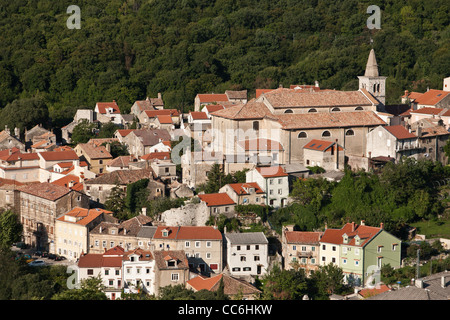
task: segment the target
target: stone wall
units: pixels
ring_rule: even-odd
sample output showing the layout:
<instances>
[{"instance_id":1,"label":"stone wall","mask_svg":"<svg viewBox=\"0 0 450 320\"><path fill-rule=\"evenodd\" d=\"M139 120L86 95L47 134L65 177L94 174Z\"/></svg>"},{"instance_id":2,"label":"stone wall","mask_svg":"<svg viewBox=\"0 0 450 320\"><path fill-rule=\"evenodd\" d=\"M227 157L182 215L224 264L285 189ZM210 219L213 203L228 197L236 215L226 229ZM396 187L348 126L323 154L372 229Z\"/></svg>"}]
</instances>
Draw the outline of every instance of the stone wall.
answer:
<instances>
[{"instance_id":1,"label":"stone wall","mask_svg":"<svg viewBox=\"0 0 450 320\"><path fill-rule=\"evenodd\" d=\"M190 203L179 208L175 208L168 210L164 212L160 215L160 221L164 224L170 226L204 226L207 221L209 217L209 212L207 207L205 203Z\"/></svg>"}]
</instances>

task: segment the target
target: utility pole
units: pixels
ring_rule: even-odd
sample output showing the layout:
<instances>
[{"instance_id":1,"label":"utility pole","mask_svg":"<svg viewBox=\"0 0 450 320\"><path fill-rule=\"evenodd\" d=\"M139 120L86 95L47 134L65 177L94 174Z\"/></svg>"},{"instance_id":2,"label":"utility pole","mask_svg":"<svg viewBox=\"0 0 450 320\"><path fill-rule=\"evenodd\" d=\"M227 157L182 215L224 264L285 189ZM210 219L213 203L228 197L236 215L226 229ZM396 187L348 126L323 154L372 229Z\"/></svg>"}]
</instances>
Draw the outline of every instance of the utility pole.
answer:
<instances>
[{"instance_id":1,"label":"utility pole","mask_svg":"<svg viewBox=\"0 0 450 320\"><path fill-rule=\"evenodd\" d=\"M416 279L419 279L419 272L420 266L419 268L420 258L420 249L418 249L417 252L417 258L416 273Z\"/></svg>"}]
</instances>

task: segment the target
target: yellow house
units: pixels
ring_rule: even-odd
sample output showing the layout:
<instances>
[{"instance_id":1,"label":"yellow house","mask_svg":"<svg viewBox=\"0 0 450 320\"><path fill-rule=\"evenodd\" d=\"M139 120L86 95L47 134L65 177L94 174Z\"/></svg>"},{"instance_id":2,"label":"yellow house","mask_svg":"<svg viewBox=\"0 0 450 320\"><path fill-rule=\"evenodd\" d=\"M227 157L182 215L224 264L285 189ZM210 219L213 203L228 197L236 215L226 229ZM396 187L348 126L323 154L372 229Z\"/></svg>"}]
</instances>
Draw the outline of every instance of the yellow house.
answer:
<instances>
[{"instance_id":1,"label":"yellow house","mask_svg":"<svg viewBox=\"0 0 450 320\"><path fill-rule=\"evenodd\" d=\"M83 144L78 144L74 149L77 155L82 159L86 161L89 165L89 170L97 174L106 172L106 166L109 161L113 158L109 151L108 151L106 147L102 146L97 146L94 144L88 143Z\"/></svg>"}]
</instances>

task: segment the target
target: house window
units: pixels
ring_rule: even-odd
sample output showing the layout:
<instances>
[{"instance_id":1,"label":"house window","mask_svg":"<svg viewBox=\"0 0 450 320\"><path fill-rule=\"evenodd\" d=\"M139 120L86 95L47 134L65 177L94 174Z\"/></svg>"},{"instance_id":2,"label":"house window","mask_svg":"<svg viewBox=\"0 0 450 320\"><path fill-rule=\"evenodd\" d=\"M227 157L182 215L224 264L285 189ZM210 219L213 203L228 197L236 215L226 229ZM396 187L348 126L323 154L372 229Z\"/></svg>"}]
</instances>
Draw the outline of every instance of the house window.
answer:
<instances>
[{"instance_id":1,"label":"house window","mask_svg":"<svg viewBox=\"0 0 450 320\"><path fill-rule=\"evenodd\" d=\"M397 250L397 246L399 245L396 244L392 244L392 251L396 251Z\"/></svg>"},{"instance_id":2,"label":"house window","mask_svg":"<svg viewBox=\"0 0 450 320\"><path fill-rule=\"evenodd\" d=\"M351 129L350 129L346 131L345 135L348 136L354 136L355 134L353 130Z\"/></svg>"},{"instance_id":3,"label":"house window","mask_svg":"<svg viewBox=\"0 0 450 320\"><path fill-rule=\"evenodd\" d=\"M206 254L206 259L211 259L211 254L212 253L208 252Z\"/></svg>"},{"instance_id":4,"label":"house window","mask_svg":"<svg viewBox=\"0 0 450 320\"><path fill-rule=\"evenodd\" d=\"M355 260L355 266L359 266L359 260Z\"/></svg>"},{"instance_id":5,"label":"house window","mask_svg":"<svg viewBox=\"0 0 450 320\"><path fill-rule=\"evenodd\" d=\"M360 111L364 109L361 107L356 107L355 109L356 111Z\"/></svg>"},{"instance_id":6,"label":"house window","mask_svg":"<svg viewBox=\"0 0 450 320\"><path fill-rule=\"evenodd\" d=\"M330 131L327 130L322 133L322 137L330 137L331 135Z\"/></svg>"},{"instance_id":7,"label":"house window","mask_svg":"<svg viewBox=\"0 0 450 320\"><path fill-rule=\"evenodd\" d=\"M337 112L341 111L340 108L336 107L331 110L333 112Z\"/></svg>"},{"instance_id":8,"label":"house window","mask_svg":"<svg viewBox=\"0 0 450 320\"><path fill-rule=\"evenodd\" d=\"M292 113L294 112L290 109L288 109L284 111L284 113L288 114L286 113Z\"/></svg>"},{"instance_id":9,"label":"house window","mask_svg":"<svg viewBox=\"0 0 450 320\"><path fill-rule=\"evenodd\" d=\"M260 256L256 255L258 256L254 256L254 261L260 261Z\"/></svg>"},{"instance_id":10,"label":"house window","mask_svg":"<svg viewBox=\"0 0 450 320\"><path fill-rule=\"evenodd\" d=\"M87 271L87 275L93 275L93 269L88 269Z\"/></svg>"},{"instance_id":11,"label":"house window","mask_svg":"<svg viewBox=\"0 0 450 320\"><path fill-rule=\"evenodd\" d=\"M177 282L178 280L179 282L179 274L177 273L172 273L171 276L171 281Z\"/></svg>"},{"instance_id":12,"label":"house window","mask_svg":"<svg viewBox=\"0 0 450 320\"><path fill-rule=\"evenodd\" d=\"M336 251L336 246L332 246L332 251Z\"/></svg>"},{"instance_id":13,"label":"house window","mask_svg":"<svg viewBox=\"0 0 450 320\"><path fill-rule=\"evenodd\" d=\"M232 268L232 271L235 272L239 272L240 270L240 268L239 267L236 267Z\"/></svg>"},{"instance_id":14,"label":"house window","mask_svg":"<svg viewBox=\"0 0 450 320\"><path fill-rule=\"evenodd\" d=\"M245 260L246 262L246 256L241 256L240 259L240 261L244 262Z\"/></svg>"},{"instance_id":15,"label":"house window","mask_svg":"<svg viewBox=\"0 0 450 320\"><path fill-rule=\"evenodd\" d=\"M326 245L322 245L322 250L326 250Z\"/></svg>"},{"instance_id":16,"label":"house window","mask_svg":"<svg viewBox=\"0 0 450 320\"><path fill-rule=\"evenodd\" d=\"M259 250L259 245L255 245L255 250Z\"/></svg>"},{"instance_id":17,"label":"house window","mask_svg":"<svg viewBox=\"0 0 450 320\"><path fill-rule=\"evenodd\" d=\"M293 251L297 250L296 247L296 245L293 245L292 248L292 250L295 250Z\"/></svg>"},{"instance_id":18,"label":"house window","mask_svg":"<svg viewBox=\"0 0 450 320\"><path fill-rule=\"evenodd\" d=\"M298 135L298 139L303 139L307 138L307 133L305 132L300 132Z\"/></svg>"},{"instance_id":19,"label":"house window","mask_svg":"<svg viewBox=\"0 0 450 320\"><path fill-rule=\"evenodd\" d=\"M190 242L188 241L185 242L185 247L188 248L190 247Z\"/></svg>"},{"instance_id":20,"label":"house window","mask_svg":"<svg viewBox=\"0 0 450 320\"><path fill-rule=\"evenodd\" d=\"M343 264L347 264L347 259L343 259L342 262Z\"/></svg>"},{"instance_id":21,"label":"house window","mask_svg":"<svg viewBox=\"0 0 450 320\"><path fill-rule=\"evenodd\" d=\"M309 113L317 112L317 110L313 108L312 108L308 110L308 114Z\"/></svg>"},{"instance_id":22,"label":"house window","mask_svg":"<svg viewBox=\"0 0 450 320\"><path fill-rule=\"evenodd\" d=\"M211 241L207 241L206 243L206 247L209 248L213 247L212 246L212 242Z\"/></svg>"},{"instance_id":23,"label":"house window","mask_svg":"<svg viewBox=\"0 0 450 320\"><path fill-rule=\"evenodd\" d=\"M383 246L378 246L377 248L377 252L379 253L383 252L382 251Z\"/></svg>"},{"instance_id":24,"label":"house window","mask_svg":"<svg viewBox=\"0 0 450 320\"><path fill-rule=\"evenodd\" d=\"M253 130L258 131L259 131L259 122L258 121L254 121L253 124Z\"/></svg>"},{"instance_id":25,"label":"house window","mask_svg":"<svg viewBox=\"0 0 450 320\"><path fill-rule=\"evenodd\" d=\"M198 248L200 247L200 241L196 241L195 243L195 247Z\"/></svg>"},{"instance_id":26,"label":"house window","mask_svg":"<svg viewBox=\"0 0 450 320\"><path fill-rule=\"evenodd\" d=\"M244 266L243 271L251 271L251 267L245 267Z\"/></svg>"}]
</instances>

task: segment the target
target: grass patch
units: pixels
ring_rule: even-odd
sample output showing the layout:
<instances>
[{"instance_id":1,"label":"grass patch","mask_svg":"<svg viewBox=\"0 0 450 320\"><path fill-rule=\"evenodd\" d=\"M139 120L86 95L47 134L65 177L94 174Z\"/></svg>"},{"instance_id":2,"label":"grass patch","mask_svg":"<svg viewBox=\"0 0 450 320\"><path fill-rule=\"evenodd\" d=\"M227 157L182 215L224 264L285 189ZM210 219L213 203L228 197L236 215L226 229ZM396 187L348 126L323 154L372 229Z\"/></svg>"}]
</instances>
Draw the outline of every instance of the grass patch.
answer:
<instances>
[{"instance_id":1,"label":"grass patch","mask_svg":"<svg viewBox=\"0 0 450 320\"><path fill-rule=\"evenodd\" d=\"M439 238L441 237L446 238L450 238L450 218L445 220L437 220L423 221L411 224L412 226L417 228L417 233L422 234L426 236L426 238Z\"/></svg>"}]
</instances>

